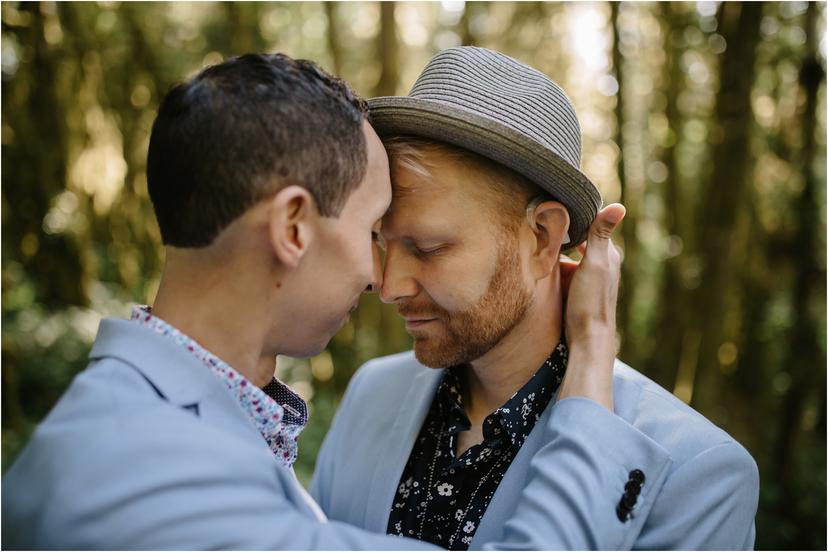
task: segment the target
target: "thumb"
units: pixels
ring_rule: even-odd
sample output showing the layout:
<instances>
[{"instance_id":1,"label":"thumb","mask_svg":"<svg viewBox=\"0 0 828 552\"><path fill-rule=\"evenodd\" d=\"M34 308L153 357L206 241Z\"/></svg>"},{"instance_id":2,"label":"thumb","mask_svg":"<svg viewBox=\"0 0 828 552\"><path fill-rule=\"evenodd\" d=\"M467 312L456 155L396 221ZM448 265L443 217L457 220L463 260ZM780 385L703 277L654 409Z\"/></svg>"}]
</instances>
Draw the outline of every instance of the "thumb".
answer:
<instances>
[{"instance_id":1,"label":"thumb","mask_svg":"<svg viewBox=\"0 0 828 552\"><path fill-rule=\"evenodd\" d=\"M597 215L590 228L589 237L589 241L598 240L609 240L615 229L624 217L626 213L624 206L618 203L613 203L603 208Z\"/></svg>"}]
</instances>

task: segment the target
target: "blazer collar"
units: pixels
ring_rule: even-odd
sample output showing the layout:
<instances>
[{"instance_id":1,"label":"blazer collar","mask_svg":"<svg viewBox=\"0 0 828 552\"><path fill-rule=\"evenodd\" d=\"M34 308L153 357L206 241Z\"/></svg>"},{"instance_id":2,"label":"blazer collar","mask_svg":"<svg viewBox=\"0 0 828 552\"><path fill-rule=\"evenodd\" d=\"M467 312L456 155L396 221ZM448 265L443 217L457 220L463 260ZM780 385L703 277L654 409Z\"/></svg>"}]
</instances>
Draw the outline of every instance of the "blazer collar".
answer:
<instances>
[{"instance_id":1,"label":"blazer collar","mask_svg":"<svg viewBox=\"0 0 828 552\"><path fill-rule=\"evenodd\" d=\"M396 418L389 435L382 436L383 445L379 451L378 462L369 486L365 517L365 529L385 533L387 528L391 505L397 485L435 393L444 371L419 366L420 371L413 379L405 396L396 409Z\"/></svg>"},{"instance_id":2,"label":"blazer collar","mask_svg":"<svg viewBox=\"0 0 828 552\"><path fill-rule=\"evenodd\" d=\"M101 321L95 342L89 355L91 361L107 358L116 358L134 367L160 391L166 399L175 404L181 406L199 402L208 391L208 385L216 383L216 379L209 369L194 356L170 339L131 321L114 318L105 318Z\"/></svg>"}]
</instances>

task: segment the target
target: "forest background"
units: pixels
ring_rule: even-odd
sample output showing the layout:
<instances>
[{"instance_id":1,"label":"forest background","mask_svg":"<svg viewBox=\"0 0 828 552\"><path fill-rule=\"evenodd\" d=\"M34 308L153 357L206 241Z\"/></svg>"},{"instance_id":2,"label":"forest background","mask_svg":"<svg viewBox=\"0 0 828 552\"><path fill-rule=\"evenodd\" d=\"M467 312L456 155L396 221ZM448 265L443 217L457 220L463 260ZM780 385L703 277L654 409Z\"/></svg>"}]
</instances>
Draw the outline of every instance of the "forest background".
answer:
<instances>
[{"instance_id":1,"label":"forest background","mask_svg":"<svg viewBox=\"0 0 828 552\"><path fill-rule=\"evenodd\" d=\"M547 73L565 89L576 106L583 132L583 170L600 186L605 203L621 200L629 210L617 240L625 253L618 319L621 357L735 436L755 457L762 474L756 545L758 549L826 549L826 202L825 3L732 3L468 3L454 1L430 3L21 3L2 2L2 464L5 471L34 429L85 362L101 316L128 316L130 304L152 301L164 258L147 193L145 167L148 136L160 98L173 85L208 65L247 51L279 51L317 61L367 96L405 94L430 56L446 47L468 44L498 49ZM297 473L307 483L321 442L350 376L367 359L408 349L411 344L394 309L367 295L352 320L320 355L308 360L279 358L279 375L311 402L311 422L301 438Z\"/></svg>"}]
</instances>

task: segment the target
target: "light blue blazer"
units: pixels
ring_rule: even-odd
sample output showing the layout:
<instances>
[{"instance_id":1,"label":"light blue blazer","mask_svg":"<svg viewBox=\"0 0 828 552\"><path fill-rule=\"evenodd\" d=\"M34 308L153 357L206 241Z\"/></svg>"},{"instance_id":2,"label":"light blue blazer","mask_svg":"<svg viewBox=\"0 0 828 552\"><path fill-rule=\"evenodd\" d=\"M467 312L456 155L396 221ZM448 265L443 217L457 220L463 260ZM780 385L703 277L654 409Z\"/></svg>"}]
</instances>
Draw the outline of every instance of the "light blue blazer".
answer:
<instances>
[{"instance_id":1,"label":"light blue blazer","mask_svg":"<svg viewBox=\"0 0 828 552\"><path fill-rule=\"evenodd\" d=\"M510 537L515 528L514 512L562 503L562 507L549 523L538 516L536 544L548 541L543 535L574 533L575 538L551 539L553 544L537 548L620 549L752 549L754 542L759 483L757 466L745 449L719 428L652 381L617 360L614 372L614 404L617 417L600 407L571 416L558 410L582 399L553 400L518 453L492 499L469 548L476 550ZM410 352L373 360L362 367L353 378L319 456L310 492L329 517L374 531L385 531L399 480L443 372L421 366ZM590 463L576 464L567 479L561 477L559 462L542 454L554 429L576 433L580 449L596 451ZM622 522L614 511L624 491L630 468L640 468L647 478L629 521ZM540 486L536 483L544 477L559 479L554 485ZM650 449L636 449L645 440L653 444ZM628 453L636 459L632 464L622 456ZM639 454L647 450L654 455L649 459Z\"/></svg>"},{"instance_id":2,"label":"light blue blazer","mask_svg":"<svg viewBox=\"0 0 828 552\"><path fill-rule=\"evenodd\" d=\"M404 539L372 534L340 523L320 523L321 513L290 471L279 464L251 421L220 380L194 356L171 339L127 320L103 319L90 356L90 366L76 378L2 480L2 549L306 549L401 548Z\"/></svg>"},{"instance_id":3,"label":"light blue blazer","mask_svg":"<svg viewBox=\"0 0 828 552\"><path fill-rule=\"evenodd\" d=\"M426 543L383 535L390 497L436 378L436 373L416 368L403 356L362 371L328 440L321 469L322 497L330 511L376 533L326 520L290 471L278 463L251 421L225 387L198 359L167 337L129 321L104 318L90 356L90 365L73 383L41 425L2 481L2 549L430 549ZM620 493L628 470L641 467L649 478L642 492L642 520L672 464L661 445L590 400L567 398L549 411L535 438L532 461L520 460L520 481L489 509L496 522L481 527L475 544L501 549L587 548L599 544L619 549L629 544L630 527L616 522L613 507L603 508L604 495ZM734 516L743 514L739 500L731 499L717 506ZM719 475L734 481L744 481L742 473Z\"/></svg>"}]
</instances>

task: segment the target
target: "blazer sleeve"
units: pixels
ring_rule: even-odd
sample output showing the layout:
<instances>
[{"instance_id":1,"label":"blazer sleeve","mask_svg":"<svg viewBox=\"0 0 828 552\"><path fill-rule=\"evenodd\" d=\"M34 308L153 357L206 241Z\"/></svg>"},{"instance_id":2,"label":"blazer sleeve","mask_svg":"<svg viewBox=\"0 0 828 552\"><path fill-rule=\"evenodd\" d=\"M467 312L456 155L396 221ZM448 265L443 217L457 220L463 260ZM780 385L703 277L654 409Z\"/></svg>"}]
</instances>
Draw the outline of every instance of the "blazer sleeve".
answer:
<instances>
[{"instance_id":1,"label":"blazer sleeve","mask_svg":"<svg viewBox=\"0 0 828 552\"><path fill-rule=\"evenodd\" d=\"M194 493L192 489L170 489L143 500L137 500L120 512L119 516L132 517L129 534L114 535L107 548L154 550L176 548L201 550L214 549L297 550L437 550L428 543L388 535L376 534L338 522L326 522L317 520L300 511L280 492L273 492L273 488L227 480L217 481ZM154 516L152 502L165 505L165 514L158 517ZM182 506L173 510L170 504Z\"/></svg>"},{"instance_id":2,"label":"blazer sleeve","mask_svg":"<svg viewBox=\"0 0 828 552\"><path fill-rule=\"evenodd\" d=\"M483 548L488 550L591 549L630 549L641 531L644 522L666 479L672 460L665 449L621 418L592 400L573 396L555 404L545 429L547 444L537 452L530 465L527 481L512 518L505 523L502 540L484 544ZM633 470L640 470L645 477L632 516L626 520L620 519L616 507Z\"/></svg>"},{"instance_id":3,"label":"blazer sleeve","mask_svg":"<svg viewBox=\"0 0 828 552\"><path fill-rule=\"evenodd\" d=\"M165 432L157 423L152 429L157 430L139 440L130 440L130 433L141 431L137 415L134 423L124 425L120 442L108 431L96 442L95 453L83 456L84 470L66 468L73 475L61 477L59 462L53 460L56 439L37 440L22 463L17 463L3 481L3 549L205 550L269 550L420 550L437 549L428 543L368 532L342 523L320 521L290 499L296 493L294 476L286 469L273 465L260 446L251 447L243 441L189 430L197 426L188 423ZM176 426L176 417L171 417L166 426ZM36 488L42 479L49 488Z\"/></svg>"},{"instance_id":4,"label":"blazer sleeve","mask_svg":"<svg viewBox=\"0 0 828 552\"><path fill-rule=\"evenodd\" d=\"M758 503L759 485L758 469L753 459L743 447L733 440L710 447L676 468L670 475L656 500L656 505L648 519L636 547L650 549L673 549L696 550L707 549L724 550L753 549L755 537L755 517Z\"/></svg>"},{"instance_id":5,"label":"blazer sleeve","mask_svg":"<svg viewBox=\"0 0 828 552\"><path fill-rule=\"evenodd\" d=\"M375 534L338 522L323 522L310 517L279 493L274 493L272 487L258 487L239 481L226 480L209 483L190 481L188 487L169 488L117 505L96 521L87 523L83 519L72 529L75 540L68 549L99 548L104 541L107 549L146 550L179 549L206 550L212 549L229 550L253 549L258 550L433 550L438 549L428 543L387 535ZM109 534L105 540L100 539L103 519L124 530Z\"/></svg>"},{"instance_id":6,"label":"blazer sleeve","mask_svg":"<svg viewBox=\"0 0 828 552\"><path fill-rule=\"evenodd\" d=\"M132 447L120 445L95 457L95 479L112 482L107 488L90 488L85 497L78 486L65 497L82 497L83 504L51 527L50 535L66 548L94 548L103 543L111 549L261 549L348 550L363 549L410 550L435 548L427 543L386 535L374 534L337 522L321 522L301 511L288 498L287 480L254 464L245 469L251 452L228 441L218 443L201 435L160 431ZM629 469L638 468L648 474L640 501L642 508L656 493L670 460L657 446L604 408L586 399L570 398L556 404L546 428L550 438L533 461L521 503L506 528L503 541L486 545L488 549L515 550L566 548L572 549L625 548L635 528L616 519L612 498L622 491ZM130 464L132 472L118 477L120 466ZM227 465L239 466L237 471L227 471ZM60 539L71 534L71 541Z\"/></svg>"}]
</instances>

